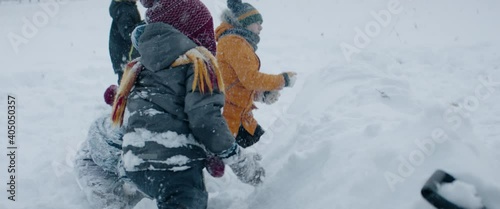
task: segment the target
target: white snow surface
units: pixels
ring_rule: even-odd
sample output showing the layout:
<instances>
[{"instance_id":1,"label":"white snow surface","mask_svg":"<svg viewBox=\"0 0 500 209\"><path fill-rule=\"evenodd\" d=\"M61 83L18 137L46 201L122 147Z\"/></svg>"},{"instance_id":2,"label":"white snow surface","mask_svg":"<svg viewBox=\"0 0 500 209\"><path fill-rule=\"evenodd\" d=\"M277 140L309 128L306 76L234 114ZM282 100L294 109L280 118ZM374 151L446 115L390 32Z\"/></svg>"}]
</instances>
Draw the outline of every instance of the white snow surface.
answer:
<instances>
[{"instance_id":1,"label":"white snow surface","mask_svg":"<svg viewBox=\"0 0 500 209\"><path fill-rule=\"evenodd\" d=\"M483 208L482 201L481 203L481 198L477 196L477 192L476 188L472 185L465 182L458 180L456 180L450 183L438 184L438 194L447 200L453 203L462 208L473 209L479 209Z\"/></svg>"},{"instance_id":2,"label":"white snow surface","mask_svg":"<svg viewBox=\"0 0 500 209\"><path fill-rule=\"evenodd\" d=\"M500 127L500 85L500 30L498 26L500 1L494 0L399 0L322 0L310 1L288 0L247 0L262 13L264 20L258 52L262 62L262 72L297 71L298 79L294 87L283 90L279 101L271 106L260 104L254 115L267 131L259 143L251 148L263 156L262 164L266 169L265 183L257 189L241 183L227 166L225 177L215 179L206 174L210 209L285 209L356 209L373 208L396 209L433 209L420 195L420 189L433 172L439 168L476 187L478 196L488 208L500 208ZM116 81L108 54L108 39L111 20L108 13L109 1L81 0L19 2L2 0L0 4L0 55L2 62L0 81L0 154L0 199L0 209L90 209L72 173L72 160L80 143L85 140L91 122L109 109L103 101L103 91ZM7 185L8 179L7 100L9 94L16 97L16 202L8 200ZM216 25L220 22L219 15L225 7L225 0L204 0L214 16ZM342 43L358 47L348 63L341 47ZM156 207L153 201L143 200L134 208L147 209ZM396 11L378 23L376 14L386 14L389 9ZM357 33L367 28L370 35L368 39Z\"/></svg>"}]
</instances>

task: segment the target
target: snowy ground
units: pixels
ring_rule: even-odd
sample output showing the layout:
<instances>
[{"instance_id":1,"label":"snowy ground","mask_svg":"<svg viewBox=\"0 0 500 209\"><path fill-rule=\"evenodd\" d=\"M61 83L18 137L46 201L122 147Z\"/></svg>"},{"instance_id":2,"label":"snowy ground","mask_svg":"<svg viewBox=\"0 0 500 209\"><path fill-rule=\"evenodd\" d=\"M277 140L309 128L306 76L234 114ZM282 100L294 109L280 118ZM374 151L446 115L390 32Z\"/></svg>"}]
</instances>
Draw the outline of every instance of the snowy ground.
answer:
<instances>
[{"instance_id":1,"label":"snowy ground","mask_svg":"<svg viewBox=\"0 0 500 209\"><path fill-rule=\"evenodd\" d=\"M500 208L500 108L500 30L498 26L500 2L495 0L420 0L325 0L309 1L287 0L250 1L264 16L262 39L259 50L264 72L275 73L292 70L297 71L300 77L294 89L285 89L279 102L271 106L260 105L255 115L268 132L254 149L263 155L263 164L267 170L266 184L257 189L241 184L230 171L221 179L206 178L210 196L209 209L286 209L323 209L404 208L419 209L432 208L420 195L420 188L438 167L475 186L479 195L488 208ZM3 68L0 80L0 145L2 159L0 163L0 208L15 209L90 209L71 172L72 158L80 143L85 139L90 122L109 109L102 101L102 93L107 86L115 82L107 47L110 19L108 12L109 1L81 0L30 2L24 1L20 4L16 1L0 1L0 54ZM16 202L7 199L7 98L9 94L16 97L16 144ZM225 0L204 0L218 21L218 17L225 5ZM135 209L155 208L153 201L144 200ZM352 55L346 56L341 46L351 46Z\"/></svg>"}]
</instances>

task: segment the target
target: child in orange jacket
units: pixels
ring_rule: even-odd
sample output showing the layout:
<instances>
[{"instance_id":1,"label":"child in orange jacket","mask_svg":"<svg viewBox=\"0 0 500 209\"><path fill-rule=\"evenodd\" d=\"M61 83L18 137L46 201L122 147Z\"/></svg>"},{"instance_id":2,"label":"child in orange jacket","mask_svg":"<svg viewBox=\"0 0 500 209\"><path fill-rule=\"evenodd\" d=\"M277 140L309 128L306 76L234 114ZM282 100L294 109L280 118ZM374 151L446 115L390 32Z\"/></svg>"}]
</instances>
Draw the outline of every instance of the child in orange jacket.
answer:
<instances>
[{"instance_id":1,"label":"child in orange jacket","mask_svg":"<svg viewBox=\"0 0 500 209\"><path fill-rule=\"evenodd\" d=\"M264 133L264 131L253 117L252 110L255 109L254 101L263 102L267 104L271 104L275 102L279 96L279 91L284 87L292 87L296 78L296 73L292 72L286 72L276 75L259 72L260 68L260 60L256 53L257 45L260 40L259 34L262 29L261 25L263 21L261 14L251 5L240 0L228 0L228 5L229 9L224 12L222 16L222 24L216 29L217 51L217 58L220 69L221 68L223 80L226 86L226 98L223 113L231 132L240 146L247 147L256 143Z\"/></svg>"}]
</instances>

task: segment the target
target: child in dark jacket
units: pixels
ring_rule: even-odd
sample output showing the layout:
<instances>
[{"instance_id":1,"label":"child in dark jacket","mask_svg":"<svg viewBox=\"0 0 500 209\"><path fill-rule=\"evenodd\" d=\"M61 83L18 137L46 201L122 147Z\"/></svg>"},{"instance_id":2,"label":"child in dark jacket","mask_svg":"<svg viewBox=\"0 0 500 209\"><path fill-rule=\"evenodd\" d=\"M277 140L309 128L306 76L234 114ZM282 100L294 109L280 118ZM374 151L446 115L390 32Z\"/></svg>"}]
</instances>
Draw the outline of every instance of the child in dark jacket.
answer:
<instances>
[{"instance_id":1,"label":"child in dark jacket","mask_svg":"<svg viewBox=\"0 0 500 209\"><path fill-rule=\"evenodd\" d=\"M141 29L142 34L132 36L139 38L135 42L141 57L128 64L113 109L113 122L120 124L123 120L125 106L129 114L123 145L123 161L127 176L135 183L140 190L156 200L159 209L174 208L205 209L207 205L208 195L205 189L202 170L204 168L207 155L216 155L229 165L241 181L253 185L261 184L264 170L259 164L257 154L249 153L236 144L221 113L224 102L224 86L214 55L216 51L212 18L208 10L200 0L144 0L140 2L147 8L146 17L147 24Z\"/></svg>"},{"instance_id":2,"label":"child in dark jacket","mask_svg":"<svg viewBox=\"0 0 500 209\"><path fill-rule=\"evenodd\" d=\"M112 0L109 9L110 16L112 17L112 21L109 38L109 52L113 67L114 73L118 75L118 84L120 83L123 72L122 69L127 62L139 56L138 52L132 47L130 36L131 33L137 25L142 21L136 4L136 0Z\"/></svg>"}]
</instances>

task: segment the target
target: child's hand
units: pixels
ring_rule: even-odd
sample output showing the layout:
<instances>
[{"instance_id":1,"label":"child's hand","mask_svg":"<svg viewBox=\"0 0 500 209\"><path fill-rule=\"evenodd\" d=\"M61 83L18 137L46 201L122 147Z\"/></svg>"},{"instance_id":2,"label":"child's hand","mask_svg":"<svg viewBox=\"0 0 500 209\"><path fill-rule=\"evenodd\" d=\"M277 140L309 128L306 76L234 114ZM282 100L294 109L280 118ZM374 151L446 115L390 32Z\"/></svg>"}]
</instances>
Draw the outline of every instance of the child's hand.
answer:
<instances>
[{"instance_id":1,"label":"child's hand","mask_svg":"<svg viewBox=\"0 0 500 209\"><path fill-rule=\"evenodd\" d=\"M276 90L274 91L268 91L260 92L256 92L254 97L254 101L259 102L261 102L269 105L274 103L277 102L280 96L280 92Z\"/></svg>"},{"instance_id":2,"label":"child's hand","mask_svg":"<svg viewBox=\"0 0 500 209\"><path fill-rule=\"evenodd\" d=\"M263 94L263 100L262 100L264 103L269 105L274 103L277 102L280 96L280 92L278 91L265 91Z\"/></svg>"},{"instance_id":3,"label":"child's hand","mask_svg":"<svg viewBox=\"0 0 500 209\"><path fill-rule=\"evenodd\" d=\"M224 163L230 167L236 175L241 182L256 186L261 185L265 176L265 171L259 162L262 158L258 153L249 152L246 150L235 144L233 147L228 150L230 152L227 154L223 154L221 157Z\"/></svg>"}]
</instances>

